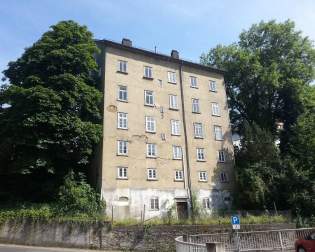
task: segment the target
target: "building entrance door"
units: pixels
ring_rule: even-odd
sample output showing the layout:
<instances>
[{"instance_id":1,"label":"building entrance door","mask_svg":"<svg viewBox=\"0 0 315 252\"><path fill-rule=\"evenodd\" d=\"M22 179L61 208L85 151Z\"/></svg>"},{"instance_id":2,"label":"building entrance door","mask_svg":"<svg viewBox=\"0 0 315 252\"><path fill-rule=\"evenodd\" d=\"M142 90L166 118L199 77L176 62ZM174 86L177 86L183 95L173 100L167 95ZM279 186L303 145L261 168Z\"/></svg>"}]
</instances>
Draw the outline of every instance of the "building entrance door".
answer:
<instances>
[{"instance_id":1,"label":"building entrance door","mask_svg":"<svg viewBox=\"0 0 315 252\"><path fill-rule=\"evenodd\" d=\"M177 209L178 219L187 219L188 217L188 206L187 201L182 201L184 202L176 202Z\"/></svg>"}]
</instances>

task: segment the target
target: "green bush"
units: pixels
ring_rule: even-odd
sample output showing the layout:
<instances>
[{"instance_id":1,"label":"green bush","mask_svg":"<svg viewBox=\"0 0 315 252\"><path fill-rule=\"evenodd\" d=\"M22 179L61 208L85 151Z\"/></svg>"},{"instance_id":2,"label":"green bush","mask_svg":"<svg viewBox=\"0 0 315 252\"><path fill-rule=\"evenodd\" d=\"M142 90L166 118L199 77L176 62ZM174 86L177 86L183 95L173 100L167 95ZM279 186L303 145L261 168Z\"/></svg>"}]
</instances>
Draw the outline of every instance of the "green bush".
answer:
<instances>
[{"instance_id":1,"label":"green bush","mask_svg":"<svg viewBox=\"0 0 315 252\"><path fill-rule=\"evenodd\" d=\"M11 207L3 206L0 212L0 222L7 220L21 218L27 218L40 219L38 218L44 219L42 218L48 219L53 217L54 216L54 212L53 208L49 205L45 204L21 204L21 205L13 207Z\"/></svg>"},{"instance_id":2,"label":"green bush","mask_svg":"<svg viewBox=\"0 0 315 252\"><path fill-rule=\"evenodd\" d=\"M89 184L87 184L82 176L78 175L79 179L75 179L75 174L71 171L66 177L63 184L59 190L57 202L57 210L61 216L96 216L102 214L103 210L105 209L105 205L100 196Z\"/></svg>"}]
</instances>

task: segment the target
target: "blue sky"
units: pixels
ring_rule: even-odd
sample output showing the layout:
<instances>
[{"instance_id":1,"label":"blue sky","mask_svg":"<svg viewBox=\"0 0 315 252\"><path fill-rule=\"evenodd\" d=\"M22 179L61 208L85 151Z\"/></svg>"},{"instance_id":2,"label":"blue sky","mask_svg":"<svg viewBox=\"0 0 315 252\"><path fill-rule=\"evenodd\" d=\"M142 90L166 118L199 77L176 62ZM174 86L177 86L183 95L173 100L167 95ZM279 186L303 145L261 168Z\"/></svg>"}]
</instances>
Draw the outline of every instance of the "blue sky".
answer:
<instances>
[{"instance_id":1,"label":"blue sky","mask_svg":"<svg viewBox=\"0 0 315 252\"><path fill-rule=\"evenodd\" d=\"M297 29L302 30L304 35L315 41L315 0L309 0L190 0L61 0L0 0L0 32L1 36L0 43L0 73L4 70L8 62L15 59L21 55L25 47L31 46L50 26L61 20L74 20L81 24L87 25L97 39L105 38L120 41L122 37L129 37L135 46L153 50L156 45L158 52L168 53L173 49L178 49L182 58L198 61L201 53L219 44L229 44L238 40L238 34L243 30L249 28L251 24L264 20L276 19L278 21L283 21L287 19L291 19L296 22Z\"/></svg>"}]
</instances>

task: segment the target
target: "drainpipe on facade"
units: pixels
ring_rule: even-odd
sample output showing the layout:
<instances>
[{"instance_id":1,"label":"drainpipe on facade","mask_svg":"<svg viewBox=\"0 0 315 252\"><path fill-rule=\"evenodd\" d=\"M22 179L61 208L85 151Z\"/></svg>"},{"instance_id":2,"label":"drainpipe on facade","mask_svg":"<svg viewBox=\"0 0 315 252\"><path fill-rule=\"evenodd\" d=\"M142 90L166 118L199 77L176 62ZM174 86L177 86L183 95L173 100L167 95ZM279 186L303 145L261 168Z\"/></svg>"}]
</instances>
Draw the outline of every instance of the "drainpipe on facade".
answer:
<instances>
[{"instance_id":1,"label":"drainpipe on facade","mask_svg":"<svg viewBox=\"0 0 315 252\"><path fill-rule=\"evenodd\" d=\"M191 182L190 167L190 163L189 158L187 132L185 114L184 95L183 89L183 85L182 78L183 80L182 73L182 68L183 64L181 60L179 62L179 76L180 86L181 100L183 119L184 138L185 142L186 163L186 172L184 169L184 181L186 181L186 177L187 179L187 184L185 183L185 189L187 189L189 202L190 206L190 213L191 215L191 210L194 208L192 198ZM182 152L182 159L184 158L183 151Z\"/></svg>"}]
</instances>

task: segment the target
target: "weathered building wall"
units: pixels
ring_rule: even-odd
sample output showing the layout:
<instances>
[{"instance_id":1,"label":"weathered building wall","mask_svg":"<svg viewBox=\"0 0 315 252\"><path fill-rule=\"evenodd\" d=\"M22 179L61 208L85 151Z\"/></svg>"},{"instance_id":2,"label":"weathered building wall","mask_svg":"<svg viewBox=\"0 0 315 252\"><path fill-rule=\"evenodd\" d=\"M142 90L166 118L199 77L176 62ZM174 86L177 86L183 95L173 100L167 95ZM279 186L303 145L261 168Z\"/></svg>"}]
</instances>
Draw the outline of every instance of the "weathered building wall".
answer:
<instances>
[{"instance_id":1,"label":"weathered building wall","mask_svg":"<svg viewBox=\"0 0 315 252\"><path fill-rule=\"evenodd\" d=\"M101 193L107 204L107 214L120 218L131 217L140 219L145 207L145 218L160 216L176 203L185 201L189 203L190 192L188 184L188 176L191 180L191 192L197 195L197 199L201 204L203 199L208 198L212 209L225 208L231 204L231 198L230 193L234 187L233 160L233 149L225 88L222 74L208 69L198 69L198 65L193 67L183 66L181 72L179 64L171 60L163 60L156 57L98 43L102 50L103 58L99 59L103 78L104 96L103 149L102 153L101 182ZM128 129L117 129L117 112L123 112L128 114ZM156 121L156 132L150 133L145 131L145 116L153 116ZM155 143L157 147L157 158L146 158L146 143ZM128 141L128 155L117 155L117 140ZM153 91L155 99L154 106L145 106L144 101L144 90ZM127 86L128 93L128 101L123 102L117 99L119 85ZM203 139L195 139L193 126L195 122L203 124ZM171 120L180 120L180 135L171 135ZM224 137L221 142L214 139L214 125L222 126ZM183 159L174 160L172 151L173 145L182 147ZM128 167L128 178L124 179L117 178L117 167ZM127 61L127 73L117 72L117 65L119 60ZM200 99L200 113L192 113L192 98ZM169 95L177 95L178 109L170 109L169 102ZM151 197L157 197L160 205L158 210L150 211L150 201ZM147 168L155 168L157 173L157 180L151 180L147 178ZM205 161L198 161L196 157L196 148L204 148L205 154ZM214 101L220 107L220 116L212 116L211 105ZM227 160L223 163L218 162L218 150L225 150ZM167 71L172 71L176 73L176 83L168 83ZM152 67L153 78L144 78L144 66ZM175 170L184 170L184 181L175 180ZM208 181L199 181L198 176L198 171L207 171ZM218 89L214 92L209 91L209 80L215 81ZM190 76L196 76L198 88L191 88ZM226 182L220 181L219 176L220 172L225 172L228 178ZM185 141L184 122L187 127L186 135L188 141ZM182 86L179 80L182 74ZM187 158L190 164L188 168Z\"/></svg>"}]
</instances>

